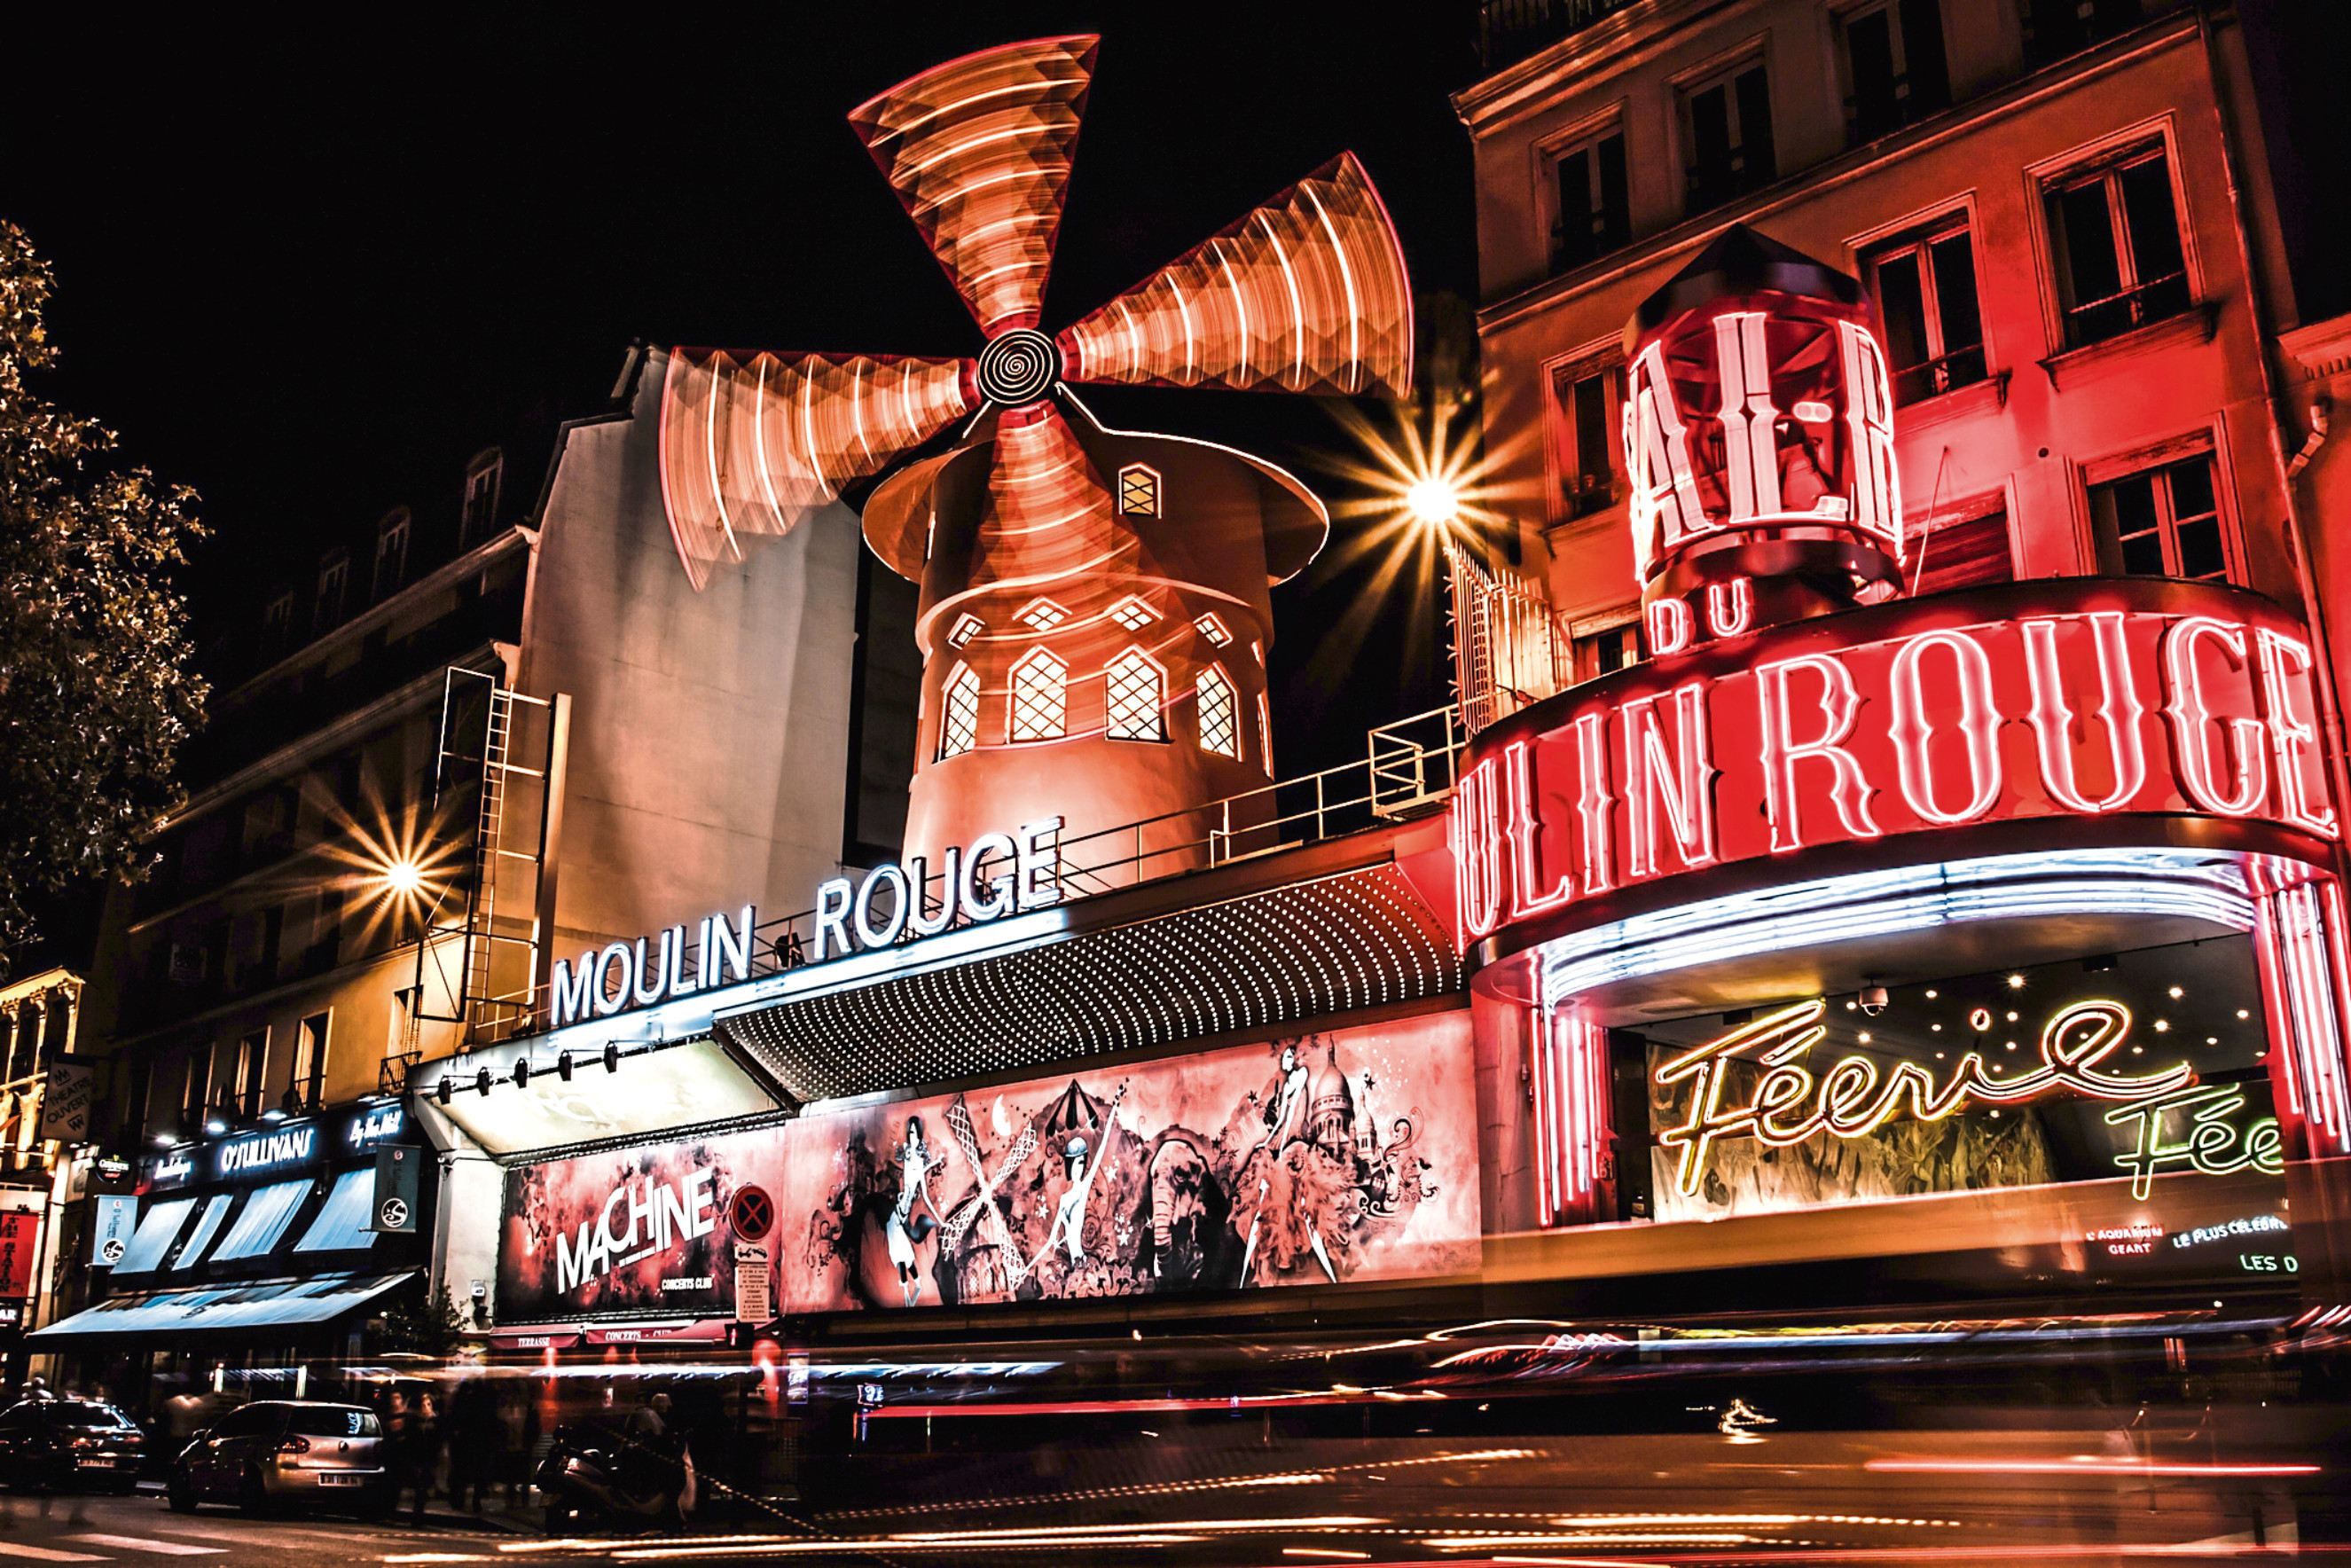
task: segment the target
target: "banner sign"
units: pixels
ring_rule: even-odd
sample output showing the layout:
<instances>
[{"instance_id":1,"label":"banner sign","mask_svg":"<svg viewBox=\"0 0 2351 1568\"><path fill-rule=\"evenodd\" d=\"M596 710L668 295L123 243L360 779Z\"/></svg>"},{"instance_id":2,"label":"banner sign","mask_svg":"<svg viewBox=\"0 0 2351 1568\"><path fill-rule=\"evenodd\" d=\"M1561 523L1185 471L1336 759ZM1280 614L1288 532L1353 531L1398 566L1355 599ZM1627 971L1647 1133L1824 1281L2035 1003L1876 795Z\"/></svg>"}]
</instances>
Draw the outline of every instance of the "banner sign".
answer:
<instances>
[{"instance_id":1,"label":"banner sign","mask_svg":"<svg viewBox=\"0 0 2351 1568\"><path fill-rule=\"evenodd\" d=\"M545 1321L593 1314L735 1312L738 1252L726 1219L739 1191L764 1187L779 1216L763 1249L773 1260L776 1312L790 1313L1151 1294L1424 1277L1474 1270L1479 1260L1479 1196L1468 1014L1461 1010L1109 1070L1085 1070L972 1093L928 1097L792 1121L776 1128L509 1170L507 1178L497 1296L502 1321Z\"/></svg>"},{"instance_id":2,"label":"banner sign","mask_svg":"<svg viewBox=\"0 0 2351 1568\"><path fill-rule=\"evenodd\" d=\"M92 1267L110 1268L122 1258L134 1229L137 1199L131 1196L102 1195L93 1197L90 1263Z\"/></svg>"},{"instance_id":3,"label":"banner sign","mask_svg":"<svg viewBox=\"0 0 2351 1568\"><path fill-rule=\"evenodd\" d=\"M10 1209L0 1212L0 1301L23 1301L33 1294L43 1216L37 1211Z\"/></svg>"},{"instance_id":4,"label":"banner sign","mask_svg":"<svg viewBox=\"0 0 2351 1568\"><path fill-rule=\"evenodd\" d=\"M88 1143L90 1138L90 1123L96 1098L97 1062L60 1055L51 1058L47 1070L46 1085L40 1100L39 1138L70 1144Z\"/></svg>"},{"instance_id":5,"label":"banner sign","mask_svg":"<svg viewBox=\"0 0 2351 1568\"><path fill-rule=\"evenodd\" d=\"M2164 812L2267 821L2331 840L2339 833L2321 768L2310 645L2300 627L2265 598L2205 583L2083 579L1938 596L1783 626L1586 683L1490 727L1478 738L1449 812L1462 924L1470 941L1621 889L1730 862L1938 829L2020 819Z\"/></svg>"},{"instance_id":6,"label":"banner sign","mask_svg":"<svg viewBox=\"0 0 2351 1568\"><path fill-rule=\"evenodd\" d=\"M380 1233L413 1234L418 1230L421 1204L421 1172L427 1152L415 1146L393 1145L377 1149L370 1229Z\"/></svg>"}]
</instances>

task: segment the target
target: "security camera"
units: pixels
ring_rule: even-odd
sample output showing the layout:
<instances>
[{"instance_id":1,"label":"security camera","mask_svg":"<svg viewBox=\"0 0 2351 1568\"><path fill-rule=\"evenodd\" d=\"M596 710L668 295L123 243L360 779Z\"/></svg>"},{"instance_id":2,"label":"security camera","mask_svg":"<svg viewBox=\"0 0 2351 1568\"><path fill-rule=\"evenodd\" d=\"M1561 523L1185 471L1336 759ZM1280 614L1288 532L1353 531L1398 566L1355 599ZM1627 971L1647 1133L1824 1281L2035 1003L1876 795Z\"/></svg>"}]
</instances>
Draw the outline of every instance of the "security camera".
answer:
<instances>
[{"instance_id":1,"label":"security camera","mask_svg":"<svg viewBox=\"0 0 2351 1568\"><path fill-rule=\"evenodd\" d=\"M1861 989L1858 998L1860 1008L1866 1015L1874 1017L1884 1011L1890 1003L1887 989L1881 986L1871 986Z\"/></svg>"}]
</instances>

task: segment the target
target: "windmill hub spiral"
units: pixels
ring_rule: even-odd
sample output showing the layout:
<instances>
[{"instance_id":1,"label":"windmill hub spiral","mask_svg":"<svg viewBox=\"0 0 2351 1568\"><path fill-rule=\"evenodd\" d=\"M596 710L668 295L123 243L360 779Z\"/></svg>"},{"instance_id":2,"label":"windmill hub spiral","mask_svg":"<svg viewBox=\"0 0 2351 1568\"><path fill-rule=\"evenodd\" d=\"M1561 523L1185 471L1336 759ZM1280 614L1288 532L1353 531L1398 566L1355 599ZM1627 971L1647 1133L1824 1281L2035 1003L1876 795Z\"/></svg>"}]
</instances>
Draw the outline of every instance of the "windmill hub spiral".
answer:
<instances>
[{"instance_id":1,"label":"windmill hub spiral","mask_svg":"<svg viewBox=\"0 0 2351 1568\"><path fill-rule=\"evenodd\" d=\"M987 344L979 358L977 370L977 387L985 397L1001 406L1014 409L1041 399L1061 374L1061 354L1052 339L1033 329L1017 328L1001 334Z\"/></svg>"}]
</instances>

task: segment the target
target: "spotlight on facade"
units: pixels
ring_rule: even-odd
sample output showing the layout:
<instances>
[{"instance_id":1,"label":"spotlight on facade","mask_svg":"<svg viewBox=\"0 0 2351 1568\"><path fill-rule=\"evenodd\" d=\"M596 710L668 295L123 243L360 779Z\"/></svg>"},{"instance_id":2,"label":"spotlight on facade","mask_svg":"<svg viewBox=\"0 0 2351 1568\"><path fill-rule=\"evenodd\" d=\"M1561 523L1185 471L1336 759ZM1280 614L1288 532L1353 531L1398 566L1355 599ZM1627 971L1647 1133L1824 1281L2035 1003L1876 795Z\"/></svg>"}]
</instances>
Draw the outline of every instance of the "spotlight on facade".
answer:
<instances>
[{"instance_id":1,"label":"spotlight on facade","mask_svg":"<svg viewBox=\"0 0 2351 1568\"><path fill-rule=\"evenodd\" d=\"M167 1149L172 1146L175 1141L170 1132L160 1132L154 1135L153 1141L156 1147Z\"/></svg>"},{"instance_id":2,"label":"spotlight on facade","mask_svg":"<svg viewBox=\"0 0 2351 1568\"><path fill-rule=\"evenodd\" d=\"M489 1094L492 1082L492 1074L487 1066L478 1069L475 1078L475 1087L478 1093L486 1098Z\"/></svg>"},{"instance_id":3,"label":"spotlight on facade","mask_svg":"<svg viewBox=\"0 0 2351 1568\"><path fill-rule=\"evenodd\" d=\"M227 1124L216 1115L207 1119L204 1124L204 1130L208 1134L217 1136L227 1132Z\"/></svg>"},{"instance_id":4,"label":"spotlight on facade","mask_svg":"<svg viewBox=\"0 0 2351 1568\"><path fill-rule=\"evenodd\" d=\"M558 1075L560 1081L567 1083L572 1081L573 1073L573 1059L569 1051L559 1052L557 1067Z\"/></svg>"},{"instance_id":5,"label":"spotlight on facade","mask_svg":"<svg viewBox=\"0 0 2351 1568\"><path fill-rule=\"evenodd\" d=\"M412 860L401 859L390 862L381 873L382 883L390 893L402 896L414 894L422 889L424 879L423 869Z\"/></svg>"},{"instance_id":6,"label":"spotlight on facade","mask_svg":"<svg viewBox=\"0 0 2351 1568\"><path fill-rule=\"evenodd\" d=\"M454 1082L450 1077L444 1076L440 1080L436 1092L436 1100L439 1104L445 1107L451 1103L454 1091Z\"/></svg>"},{"instance_id":7,"label":"spotlight on facade","mask_svg":"<svg viewBox=\"0 0 2351 1568\"><path fill-rule=\"evenodd\" d=\"M531 1066L528 1057L517 1060L513 1071L513 1082L518 1089L527 1088L528 1083L531 1072Z\"/></svg>"},{"instance_id":8,"label":"spotlight on facade","mask_svg":"<svg viewBox=\"0 0 2351 1568\"><path fill-rule=\"evenodd\" d=\"M1419 479L1409 486L1405 495L1406 506L1415 518L1425 525L1437 528L1447 528L1458 517L1461 507L1459 493L1447 478L1434 476Z\"/></svg>"},{"instance_id":9,"label":"spotlight on facade","mask_svg":"<svg viewBox=\"0 0 2351 1568\"><path fill-rule=\"evenodd\" d=\"M272 1107L263 1112L261 1119L266 1123L276 1124L286 1119L287 1113L282 1107Z\"/></svg>"},{"instance_id":10,"label":"spotlight on facade","mask_svg":"<svg viewBox=\"0 0 2351 1568\"><path fill-rule=\"evenodd\" d=\"M608 1073L617 1072L620 1058L620 1048L617 1042L607 1042L602 1052L603 1065Z\"/></svg>"}]
</instances>

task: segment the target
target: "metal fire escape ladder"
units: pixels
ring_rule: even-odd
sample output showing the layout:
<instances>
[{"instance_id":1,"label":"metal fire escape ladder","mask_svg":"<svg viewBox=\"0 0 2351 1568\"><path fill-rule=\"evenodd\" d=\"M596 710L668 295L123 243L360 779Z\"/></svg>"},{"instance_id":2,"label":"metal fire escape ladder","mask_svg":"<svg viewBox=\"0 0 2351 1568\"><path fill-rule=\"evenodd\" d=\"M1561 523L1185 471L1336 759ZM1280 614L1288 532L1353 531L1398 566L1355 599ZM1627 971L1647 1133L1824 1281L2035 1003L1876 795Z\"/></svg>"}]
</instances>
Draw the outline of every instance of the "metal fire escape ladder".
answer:
<instances>
[{"instance_id":1,"label":"metal fire escape ladder","mask_svg":"<svg viewBox=\"0 0 2351 1568\"><path fill-rule=\"evenodd\" d=\"M465 858L462 914L444 919L437 905L419 940L412 1019L462 1024L468 1044L503 1040L528 1021L538 979L550 881L545 858L559 804L555 794L565 743L568 698L537 698L510 689L492 673L453 667L447 671L434 776L434 820L470 819L470 840ZM500 910L519 901L528 914L501 917Z\"/></svg>"}]
</instances>

